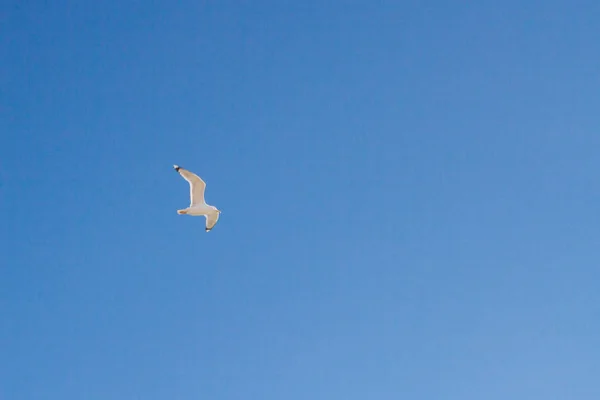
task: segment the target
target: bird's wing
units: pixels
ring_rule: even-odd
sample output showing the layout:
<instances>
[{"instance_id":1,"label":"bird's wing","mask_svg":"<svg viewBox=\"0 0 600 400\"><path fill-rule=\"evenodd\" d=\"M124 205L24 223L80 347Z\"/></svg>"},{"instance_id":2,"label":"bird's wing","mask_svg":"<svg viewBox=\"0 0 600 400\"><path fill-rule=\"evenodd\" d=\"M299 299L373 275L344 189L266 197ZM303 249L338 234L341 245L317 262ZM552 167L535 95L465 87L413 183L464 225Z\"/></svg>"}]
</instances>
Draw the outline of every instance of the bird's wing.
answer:
<instances>
[{"instance_id":1,"label":"bird's wing","mask_svg":"<svg viewBox=\"0 0 600 400\"><path fill-rule=\"evenodd\" d=\"M204 181L199 177L195 174L187 170L176 165L174 165L174 169L189 183L190 187L190 207L195 205L204 204L204 194L206 185Z\"/></svg>"},{"instance_id":2,"label":"bird's wing","mask_svg":"<svg viewBox=\"0 0 600 400\"><path fill-rule=\"evenodd\" d=\"M206 216L206 232L210 231L216 224L219 218L219 214L218 212L214 212L207 215Z\"/></svg>"}]
</instances>

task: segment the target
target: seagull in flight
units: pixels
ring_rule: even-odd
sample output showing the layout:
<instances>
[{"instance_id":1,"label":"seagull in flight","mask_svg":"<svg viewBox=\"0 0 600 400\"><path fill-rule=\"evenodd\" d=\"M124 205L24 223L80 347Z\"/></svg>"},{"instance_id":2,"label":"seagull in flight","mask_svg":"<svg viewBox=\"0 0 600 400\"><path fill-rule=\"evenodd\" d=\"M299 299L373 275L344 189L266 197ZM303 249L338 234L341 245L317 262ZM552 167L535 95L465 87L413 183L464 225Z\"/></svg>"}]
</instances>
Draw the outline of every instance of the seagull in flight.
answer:
<instances>
[{"instance_id":1,"label":"seagull in flight","mask_svg":"<svg viewBox=\"0 0 600 400\"><path fill-rule=\"evenodd\" d=\"M185 209L177 210L177 213L181 215L200 216L205 216L206 220L206 232L209 232L216 224L219 218L220 210L213 206L206 204L204 197L204 195L206 184L199 176L177 165L173 165L174 169L189 183L190 189L190 206Z\"/></svg>"}]
</instances>

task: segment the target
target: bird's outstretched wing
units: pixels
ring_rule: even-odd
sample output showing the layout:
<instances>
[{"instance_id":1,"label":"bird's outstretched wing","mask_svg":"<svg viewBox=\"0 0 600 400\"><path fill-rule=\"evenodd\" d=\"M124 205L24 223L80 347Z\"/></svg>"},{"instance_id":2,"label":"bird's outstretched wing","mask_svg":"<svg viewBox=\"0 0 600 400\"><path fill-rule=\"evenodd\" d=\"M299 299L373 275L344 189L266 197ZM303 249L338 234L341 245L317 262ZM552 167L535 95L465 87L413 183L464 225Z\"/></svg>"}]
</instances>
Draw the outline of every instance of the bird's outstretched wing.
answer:
<instances>
[{"instance_id":1,"label":"bird's outstretched wing","mask_svg":"<svg viewBox=\"0 0 600 400\"><path fill-rule=\"evenodd\" d=\"M178 166L179 165L174 165L174 169L189 183L190 187L190 207L197 205L205 204L204 195L206 184L200 177L193 173L185 169Z\"/></svg>"},{"instance_id":2,"label":"bird's outstretched wing","mask_svg":"<svg viewBox=\"0 0 600 400\"><path fill-rule=\"evenodd\" d=\"M214 212L207 215L206 216L206 232L210 231L216 224L219 218L219 214L218 212Z\"/></svg>"}]
</instances>

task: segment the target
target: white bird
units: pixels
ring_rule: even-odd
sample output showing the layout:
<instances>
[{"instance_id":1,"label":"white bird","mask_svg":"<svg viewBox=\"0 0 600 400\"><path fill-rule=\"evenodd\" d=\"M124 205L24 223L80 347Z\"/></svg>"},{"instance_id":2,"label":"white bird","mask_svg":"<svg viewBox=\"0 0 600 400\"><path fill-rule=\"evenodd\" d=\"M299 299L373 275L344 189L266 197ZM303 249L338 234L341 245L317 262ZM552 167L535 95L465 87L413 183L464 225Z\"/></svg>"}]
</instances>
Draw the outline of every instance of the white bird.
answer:
<instances>
[{"instance_id":1,"label":"white bird","mask_svg":"<svg viewBox=\"0 0 600 400\"><path fill-rule=\"evenodd\" d=\"M206 232L209 232L216 224L219 218L220 210L213 206L206 204L204 197L204 194L206 185L204 181L195 174L176 165L174 165L174 169L190 184L190 205L187 209L177 210L177 213L192 216L205 216L206 220Z\"/></svg>"}]
</instances>

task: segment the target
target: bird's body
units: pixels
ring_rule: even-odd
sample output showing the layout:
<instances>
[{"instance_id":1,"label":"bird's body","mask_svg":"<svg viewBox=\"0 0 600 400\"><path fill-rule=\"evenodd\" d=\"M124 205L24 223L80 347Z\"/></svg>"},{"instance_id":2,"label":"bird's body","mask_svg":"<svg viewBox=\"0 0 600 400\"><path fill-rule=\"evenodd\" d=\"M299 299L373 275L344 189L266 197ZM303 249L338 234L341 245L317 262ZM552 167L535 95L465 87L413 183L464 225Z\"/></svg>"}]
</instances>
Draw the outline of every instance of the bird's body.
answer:
<instances>
[{"instance_id":1,"label":"bird's body","mask_svg":"<svg viewBox=\"0 0 600 400\"><path fill-rule=\"evenodd\" d=\"M174 169L190 184L190 205L187 209L178 210L177 213L182 215L199 216L205 216L206 220L206 232L210 231L217 222L221 211L215 207L207 204L204 199L204 193L206 185L202 179L193 173L174 164Z\"/></svg>"},{"instance_id":2,"label":"bird's body","mask_svg":"<svg viewBox=\"0 0 600 400\"><path fill-rule=\"evenodd\" d=\"M204 216L214 211L213 208L205 204L201 205L193 206L191 206L183 210L178 210L178 213L193 216Z\"/></svg>"}]
</instances>

